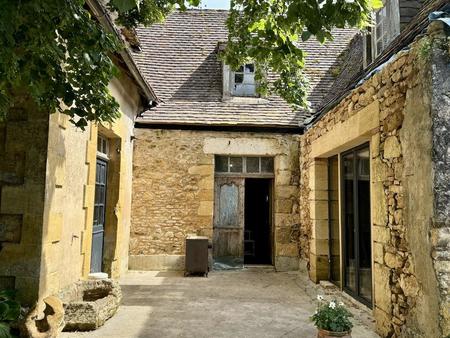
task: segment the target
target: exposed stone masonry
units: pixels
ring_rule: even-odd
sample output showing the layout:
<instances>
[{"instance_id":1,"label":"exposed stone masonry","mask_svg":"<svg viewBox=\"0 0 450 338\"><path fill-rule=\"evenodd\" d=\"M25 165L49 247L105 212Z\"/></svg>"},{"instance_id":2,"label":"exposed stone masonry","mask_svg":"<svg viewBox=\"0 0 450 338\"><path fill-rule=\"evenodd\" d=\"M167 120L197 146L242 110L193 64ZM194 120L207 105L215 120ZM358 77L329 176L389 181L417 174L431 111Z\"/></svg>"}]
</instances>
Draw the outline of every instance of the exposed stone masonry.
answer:
<instances>
[{"instance_id":1,"label":"exposed stone masonry","mask_svg":"<svg viewBox=\"0 0 450 338\"><path fill-rule=\"evenodd\" d=\"M45 177L47 150L48 114L29 107L35 107L30 98L23 95L17 95L7 122L0 122L0 263L0 286L13 287L21 290L19 297L22 302L30 304L36 299L38 290L41 247L41 240L43 221L43 211L45 192Z\"/></svg>"},{"instance_id":2,"label":"exposed stone masonry","mask_svg":"<svg viewBox=\"0 0 450 338\"><path fill-rule=\"evenodd\" d=\"M299 174L298 161L299 145L297 136L262 133L205 132L193 131L136 129L134 164L132 218L130 245L130 269L183 269L183 260L185 239L188 234L197 234L212 238L213 228L214 196L214 154L248 156L273 156L275 168L273 209L274 217L274 241L275 265L278 270L298 270L298 235L299 225L298 190Z\"/></svg>"},{"instance_id":3,"label":"exposed stone masonry","mask_svg":"<svg viewBox=\"0 0 450 338\"><path fill-rule=\"evenodd\" d=\"M427 71L425 51L428 37L414 43L410 51L399 53L395 60L385 65L381 72L374 75L350 93L339 105L329 112L308 131L301 140L302 153L300 158L301 174L300 190L301 220L300 254L302 258L309 260L312 241L312 229L317 226L311 214L311 188L309 183L311 179L311 166L314 160L310 156L312 144L337 126L375 102L379 104L379 127L372 131L370 138L371 149L372 211L373 228L372 232L374 269L374 313L377 323L377 331L384 337L396 337L401 336L411 310L415 308L422 293L422 287L416 276L414 260L408 240L408 228L416 225L405 223L405 212L415 212L406 208L404 182L405 175L402 142L402 125L405 116L415 109L414 104L427 104ZM425 334L409 327L406 336L411 336ZM315 262L310 262L314 269L321 269L317 265L321 264L319 259ZM423 96L413 97L418 87ZM429 256L428 252L421 253Z\"/></svg>"},{"instance_id":4,"label":"exposed stone masonry","mask_svg":"<svg viewBox=\"0 0 450 338\"><path fill-rule=\"evenodd\" d=\"M431 239L433 247L432 255L437 278L439 283L441 327L444 336L450 335L450 204L450 198L449 194L450 188L450 167L449 150L450 138L449 134L450 124L450 72L449 67L450 57L450 37L441 36L439 43L434 45L433 52L433 59L434 71L432 79L432 103L433 109L432 113L433 125L433 147L434 191L435 211L433 219L433 228L431 234ZM436 33L442 32L444 28L435 22Z\"/></svg>"}]
</instances>

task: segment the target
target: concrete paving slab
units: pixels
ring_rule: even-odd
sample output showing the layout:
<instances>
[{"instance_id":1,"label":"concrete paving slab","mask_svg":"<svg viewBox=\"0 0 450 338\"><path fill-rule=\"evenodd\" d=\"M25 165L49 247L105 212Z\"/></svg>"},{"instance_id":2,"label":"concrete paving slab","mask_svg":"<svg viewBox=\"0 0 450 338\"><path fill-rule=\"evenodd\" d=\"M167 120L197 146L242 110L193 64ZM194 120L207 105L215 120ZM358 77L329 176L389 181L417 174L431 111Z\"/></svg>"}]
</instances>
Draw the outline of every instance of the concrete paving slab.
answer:
<instances>
[{"instance_id":1,"label":"concrete paving slab","mask_svg":"<svg viewBox=\"0 0 450 338\"><path fill-rule=\"evenodd\" d=\"M61 338L96 337L126 338L169 337L258 337L316 337L317 332L309 318L316 308L315 298L320 289L299 273L277 273L270 269L251 268L238 271L223 271L211 272L208 278L200 277L183 277L182 273L174 272L129 272L121 281L123 301L118 313L101 328L92 332L62 333ZM355 326L353 330L353 337L369 338L378 336L372 332L370 315L359 309L353 309Z\"/></svg>"}]
</instances>

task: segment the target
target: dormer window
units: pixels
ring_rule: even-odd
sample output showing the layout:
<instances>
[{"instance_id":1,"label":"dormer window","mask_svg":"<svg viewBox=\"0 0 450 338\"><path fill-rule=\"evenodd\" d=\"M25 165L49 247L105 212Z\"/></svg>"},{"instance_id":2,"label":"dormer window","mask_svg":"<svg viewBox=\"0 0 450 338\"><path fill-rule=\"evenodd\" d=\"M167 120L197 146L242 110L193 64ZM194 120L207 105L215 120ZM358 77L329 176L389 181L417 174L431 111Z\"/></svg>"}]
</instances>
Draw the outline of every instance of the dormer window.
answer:
<instances>
[{"instance_id":1,"label":"dormer window","mask_svg":"<svg viewBox=\"0 0 450 338\"><path fill-rule=\"evenodd\" d=\"M384 0L384 7L377 11L374 15L375 25L368 34L367 38L365 41L366 44L365 49L365 66L369 65L375 58L379 56L388 45L393 41L396 36L400 34L400 23L399 0Z\"/></svg>"},{"instance_id":2,"label":"dormer window","mask_svg":"<svg viewBox=\"0 0 450 338\"><path fill-rule=\"evenodd\" d=\"M255 78L255 72L256 68L254 63L247 63L234 71L226 64L223 65L223 100L241 100L239 101L245 100L252 103L256 103L262 100L257 92L257 82Z\"/></svg>"},{"instance_id":3,"label":"dormer window","mask_svg":"<svg viewBox=\"0 0 450 338\"><path fill-rule=\"evenodd\" d=\"M381 54L381 53L394 39L400 32L400 26L399 5L398 0L387 0L383 8L379 10L376 14L376 26L374 40L373 42L374 46L375 57Z\"/></svg>"},{"instance_id":4,"label":"dormer window","mask_svg":"<svg viewBox=\"0 0 450 338\"><path fill-rule=\"evenodd\" d=\"M243 65L236 71L231 71L230 81L232 82L230 87L231 89L231 95L236 96L242 96L246 97L251 96L256 96L257 94L256 90L255 73L255 65L251 63Z\"/></svg>"}]
</instances>

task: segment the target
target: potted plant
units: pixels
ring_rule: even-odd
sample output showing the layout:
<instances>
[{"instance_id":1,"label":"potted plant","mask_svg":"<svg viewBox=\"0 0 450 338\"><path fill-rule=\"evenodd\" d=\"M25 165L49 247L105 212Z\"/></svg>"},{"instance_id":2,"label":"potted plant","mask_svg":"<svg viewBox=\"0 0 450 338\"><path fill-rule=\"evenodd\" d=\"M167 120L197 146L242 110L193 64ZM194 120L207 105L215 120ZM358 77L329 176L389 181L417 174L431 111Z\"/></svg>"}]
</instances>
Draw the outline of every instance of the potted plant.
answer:
<instances>
[{"instance_id":1,"label":"potted plant","mask_svg":"<svg viewBox=\"0 0 450 338\"><path fill-rule=\"evenodd\" d=\"M353 316L345 307L343 303L335 300L325 301L323 296L318 295L317 299L319 300L317 310L311 318L318 330L317 338L342 337L348 338L351 337L351 330L353 325L349 318Z\"/></svg>"}]
</instances>

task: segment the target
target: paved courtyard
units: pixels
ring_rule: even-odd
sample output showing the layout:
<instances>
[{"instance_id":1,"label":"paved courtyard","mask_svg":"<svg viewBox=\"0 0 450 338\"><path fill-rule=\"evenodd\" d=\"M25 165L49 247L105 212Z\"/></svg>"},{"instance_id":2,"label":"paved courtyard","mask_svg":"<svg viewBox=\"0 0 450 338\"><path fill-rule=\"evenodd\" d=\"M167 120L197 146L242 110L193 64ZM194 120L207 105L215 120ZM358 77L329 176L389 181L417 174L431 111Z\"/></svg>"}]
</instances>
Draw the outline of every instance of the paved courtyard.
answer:
<instances>
[{"instance_id":1,"label":"paved courtyard","mask_svg":"<svg viewBox=\"0 0 450 338\"><path fill-rule=\"evenodd\" d=\"M256 337L316 337L316 330L308 318L314 312L316 304L314 299L318 293L323 293L300 273L276 273L266 268L250 268L240 271L223 271L210 273L208 278L198 277L184 278L181 272L129 272L121 281L123 296L123 301L118 313L101 328L96 331L81 333L62 333L62 338L95 337L125 338L130 337ZM355 325L352 336L368 338L379 337L372 332L372 323L367 311L350 306L355 315Z\"/></svg>"}]
</instances>

